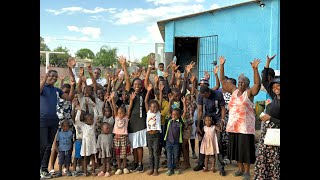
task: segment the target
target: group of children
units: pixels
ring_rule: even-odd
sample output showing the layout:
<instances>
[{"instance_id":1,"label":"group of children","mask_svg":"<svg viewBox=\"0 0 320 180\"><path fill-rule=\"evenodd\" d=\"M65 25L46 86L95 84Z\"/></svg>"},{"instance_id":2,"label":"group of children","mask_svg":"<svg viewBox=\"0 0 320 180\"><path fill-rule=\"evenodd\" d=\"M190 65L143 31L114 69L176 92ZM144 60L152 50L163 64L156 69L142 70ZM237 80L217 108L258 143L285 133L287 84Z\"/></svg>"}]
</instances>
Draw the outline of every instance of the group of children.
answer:
<instances>
[{"instance_id":1,"label":"group of children","mask_svg":"<svg viewBox=\"0 0 320 180\"><path fill-rule=\"evenodd\" d=\"M56 136L54 149L58 152L59 172L52 171L56 177L62 176L62 168L65 167L67 176L89 175L89 163L92 167L92 175L103 176L111 176L111 166L116 162L116 175L125 174L135 171L136 167L132 168L127 166L127 156L130 155L133 142L129 140L129 128L133 128L133 123L146 127L142 138L146 139L149 155L150 170L147 175L159 175L160 160L161 152L164 147L168 171L166 175L179 174L181 170L191 168L189 157L189 139L193 146L192 153L196 159L194 148L195 128L195 114L197 110L196 96L198 83L192 71L194 62L185 67L183 77L177 66L173 61L164 71L164 66L161 62L155 69L155 60L150 58L147 72L138 71L129 75L126 67L126 61L124 57L120 57L119 61L122 66L124 74L106 74L107 84L101 87L95 79L90 65L87 70L92 80L92 85L87 85L83 67L80 70L75 97L70 104L71 108L71 117L60 116L60 127ZM213 156L211 171L215 172L215 155L219 153L218 141L215 132L222 129L215 125L211 116L204 116L204 135L199 152L206 155L204 171L208 171L208 159ZM70 161L74 150L73 171L72 174L69 169ZM148 80L152 71L156 72L154 76L154 82ZM95 173L96 165L101 166L99 174ZM184 158L180 164L180 156ZM135 158L135 162L143 163ZM143 117L144 121L136 120ZM63 87L71 87L64 84ZM143 80L139 78L145 76Z\"/></svg>"}]
</instances>

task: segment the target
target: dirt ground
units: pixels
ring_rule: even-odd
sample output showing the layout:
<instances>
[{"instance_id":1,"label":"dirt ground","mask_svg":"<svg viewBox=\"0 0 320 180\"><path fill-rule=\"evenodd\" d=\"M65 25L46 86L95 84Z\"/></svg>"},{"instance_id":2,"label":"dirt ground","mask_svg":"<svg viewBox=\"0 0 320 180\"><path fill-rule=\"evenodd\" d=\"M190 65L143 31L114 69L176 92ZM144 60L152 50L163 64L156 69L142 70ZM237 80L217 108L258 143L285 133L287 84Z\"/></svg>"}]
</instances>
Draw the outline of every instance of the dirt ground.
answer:
<instances>
[{"instance_id":1,"label":"dirt ground","mask_svg":"<svg viewBox=\"0 0 320 180\"><path fill-rule=\"evenodd\" d=\"M83 176L73 177L68 177L63 174L63 176L55 179L68 180L74 179L81 180L90 180L109 179L124 180L128 179L133 180L146 180L150 179L155 180L163 180L168 179L183 180L196 179L198 178L212 180L212 179L219 180L241 180L243 177L234 177L233 174L237 169L234 161L233 164L229 164L225 166L226 176L220 176L218 172L212 173L214 172L193 171L193 169L196 165L196 159L191 159L191 147L190 150L190 162L192 168L182 171L181 174L177 175L174 174L168 177L166 174L167 168L159 168L159 176L150 176L146 174L149 170L148 157L148 148L144 147L143 163L144 165L144 172L142 173L135 172L128 174L115 175L113 174L109 177L88 176L88 177ZM250 168L251 179L253 180L254 169L254 165L251 165ZM130 164L134 158L131 154L128 158ZM165 159L163 154L160 159L160 164ZM58 171L58 165L56 161L55 170ZM195 148L197 153L198 146L196 141L196 146ZM209 168L211 165L209 163Z\"/></svg>"}]
</instances>

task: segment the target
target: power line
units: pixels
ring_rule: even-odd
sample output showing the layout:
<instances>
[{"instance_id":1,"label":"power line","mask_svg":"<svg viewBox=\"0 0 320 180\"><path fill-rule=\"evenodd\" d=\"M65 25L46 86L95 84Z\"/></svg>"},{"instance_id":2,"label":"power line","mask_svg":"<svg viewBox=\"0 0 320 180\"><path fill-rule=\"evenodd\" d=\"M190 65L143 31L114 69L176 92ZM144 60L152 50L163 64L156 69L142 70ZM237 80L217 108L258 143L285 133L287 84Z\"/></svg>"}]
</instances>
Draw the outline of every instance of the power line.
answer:
<instances>
[{"instance_id":1,"label":"power line","mask_svg":"<svg viewBox=\"0 0 320 180\"><path fill-rule=\"evenodd\" d=\"M71 41L78 42L82 42L87 43L85 42L92 43L90 42L94 43L98 42L105 43L110 43L125 44L151 44L149 45L154 44L156 43L143 43L135 42L137 43L131 42L125 42L109 41L105 41L89 40L85 40L87 41L82 40L78 40L64 39L54 39L52 40L63 41L69 41L73 42Z\"/></svg>"}]
</instances>

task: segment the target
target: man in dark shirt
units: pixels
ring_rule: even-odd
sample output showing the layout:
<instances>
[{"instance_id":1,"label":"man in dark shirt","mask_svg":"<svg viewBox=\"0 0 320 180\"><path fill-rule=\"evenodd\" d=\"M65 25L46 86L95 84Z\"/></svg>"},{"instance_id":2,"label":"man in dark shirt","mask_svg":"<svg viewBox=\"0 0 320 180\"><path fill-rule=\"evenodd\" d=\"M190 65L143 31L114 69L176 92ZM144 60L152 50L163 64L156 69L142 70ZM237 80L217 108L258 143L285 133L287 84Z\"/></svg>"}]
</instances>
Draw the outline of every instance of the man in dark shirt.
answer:
<instances>
[{"instance_id":1,"label":"man in dark shirt","mask_svg":"<svg viewBox=\"0 0 320 180\"><path fill-rule=\"evenodd\" d=\"M57 71L53 70L49 70L43 80L40 84L40 176L43 178L51 178L51 175L47 171L49 159L51 152L51 148L56 132L57 132L59 120L57 114L56 108L58 96L63 99L70 101L72 101L74 94L74 88L75 82L73 78L71 78L71 88L69 94L63 92L61 89L54 87L55 82L57 81L58 75Z\"/></svg>"},{"instance_id":2,"label":"man in dark shirt","mask_svg":"<svg viewBox=\"0 0 320 180\"><path fill-rule=\"evenodd\" d=\"M203 137L204 133L203 128L203 119L202 121L203 113L203 105L205 105L205 115L207 115L211 116L214 122L214 124L217 124L220 129L221 130L223 126L225 115L225 102L223 96L223 95L220 91L216 90L212 90L206 85L200 87L200 93L198 96L198 113L197 128L197 132L199 136ZM218 153L218 163L219 167L220 175L225 176L226 174L224 170L223 154L222 156L221 152L219 155ZM198 171L204 168L204 161L205 155L199 152L199 159L198 164L194 169L194 171ZM220 132L216 130L218 140L219 148L220 149L222 149L222 145ZM201 141L199 141L199 148L201 145Z\"/></svg>"}]
</instances>

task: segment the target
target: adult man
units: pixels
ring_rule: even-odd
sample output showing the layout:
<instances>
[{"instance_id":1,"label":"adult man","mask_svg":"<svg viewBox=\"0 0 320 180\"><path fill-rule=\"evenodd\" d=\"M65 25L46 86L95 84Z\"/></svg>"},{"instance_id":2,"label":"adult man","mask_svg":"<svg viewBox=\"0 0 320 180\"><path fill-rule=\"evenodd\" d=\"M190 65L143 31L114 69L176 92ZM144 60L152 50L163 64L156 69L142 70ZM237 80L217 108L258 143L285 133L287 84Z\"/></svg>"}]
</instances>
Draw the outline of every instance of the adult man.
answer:
<instances>
[{"instance_id":1,"label":"adult man","mask_svg":"<svg viewBox=\"0 0 320 180\"><path fill-rule=\"evenodd\" d=\"M223 94L219 91L215 90L211 90L208 86L204 85L200 87L200 93L198 96L198 115L197 130L198 136L199 136L203 137L204 133L203 128L203 119L202 121L203 113L203 105L205 105L205 115L207 115L211 116L213 120L220 128L217 128L221 130L223 126L225 115L225 102L223 96ZM224 168L225 165L223 161L223 156L222 154L218 154L218 159L217 157L219 167L220 175L225 176L226 174ZM199 159L198 164L194 169L194 171L198 171L204 168L204 161L205 155L199 153ZM217 135L219 147L219 149L222 148L221 136L220 131L217 131ZM201 141L199 141L199 146L201 146Z\"/></svg>"},{"instance_id":2,"label":"adult man","mask_svg":"<svg viewBox=\"0 0 320 180\"><path fill-rule=\"evenodd\" d=\"M106 85L105 84L107 83L107 80L104 78L99 77L101 76L101 69L99 68L95 68L94 71L94 78L95 78L97 83L101 85L102 87ZM92 80L91 79L87 79L87 85L91 85L92 84Z\"/></svg>"},{"instance_id":3,"label":"adult man","mask_svg":"<svg viewBox=\"0 0 320 180\"><path fill-rule=\"evenodd\" d=\"M43 80L40 84L40 176L43 178L51 178L51 176L48 172L47 168L49 159L51 152L51 147L56 133L58 128L58 124L59 120L57 114L56 108L58 97L70 101L74 98L74 88L75 82L73 78L70 79L71 86L69 94L63 92L61 89L54 87L55 82L57 81L58 75L57 71L53 70L49 70Z\"/></svg>"}]
</instances>

